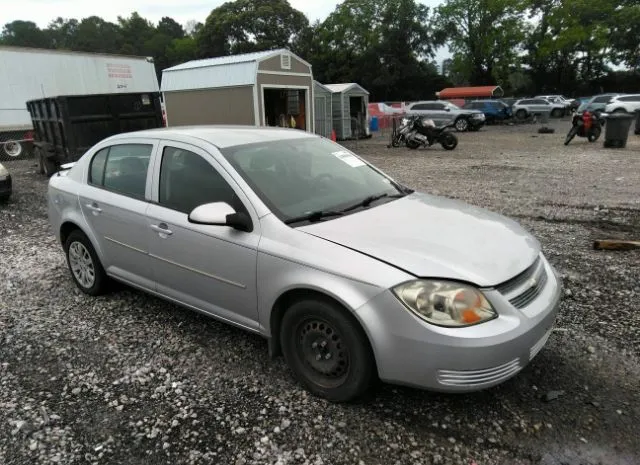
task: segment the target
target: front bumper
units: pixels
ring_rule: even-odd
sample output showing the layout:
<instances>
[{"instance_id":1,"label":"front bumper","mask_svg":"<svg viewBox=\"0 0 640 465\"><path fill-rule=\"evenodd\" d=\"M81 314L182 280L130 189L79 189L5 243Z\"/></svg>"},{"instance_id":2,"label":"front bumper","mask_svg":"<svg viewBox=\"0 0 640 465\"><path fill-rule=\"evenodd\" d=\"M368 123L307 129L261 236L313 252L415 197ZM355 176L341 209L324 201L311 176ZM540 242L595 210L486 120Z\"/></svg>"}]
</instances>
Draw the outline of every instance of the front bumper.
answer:
<instances>
[{"instance_id":1,"label":"front bumper","mask_svg":"<svg viewBox=\"0 0 640 465\"><path fill-rule=\"evenodd\" d=\"M469 124L472 128L476 129L480 128L484 126L486 122L486 118L478 119L480 118L469 118Z\"/></svg>"},{"instance_id":2,"label":"front bumper","mask_svg":"<svg viewBox=\"0 0 640 465\"><path fill-rule=\"evenodd\" d=\"M498 318L478 325L464 328L444 328L428 324L406 309L390 291L383 293L356 311L366 330L373 348L380 378L385 381L445 392L468 392L487 388L501 383L518 373L533 359L546 343L556 317L562 291L560 283L551 265L543 258L544 266L548 276L545 286L534 300L524 308L516 309L497 289L483 292L499 314Z\"/></svg>"},{"instance_id":3,"label":"front bumper","mask_svg":"<svg viewBox=\"0 0 640 465\"><path fill-rule=\"evenodd\" d=\"M0 198L4 198L5 199L9 197L11 195L12 191L12 180L10 175L7 175L7 176L1 179L0 180Z\"/></svg>"}]
</instances>

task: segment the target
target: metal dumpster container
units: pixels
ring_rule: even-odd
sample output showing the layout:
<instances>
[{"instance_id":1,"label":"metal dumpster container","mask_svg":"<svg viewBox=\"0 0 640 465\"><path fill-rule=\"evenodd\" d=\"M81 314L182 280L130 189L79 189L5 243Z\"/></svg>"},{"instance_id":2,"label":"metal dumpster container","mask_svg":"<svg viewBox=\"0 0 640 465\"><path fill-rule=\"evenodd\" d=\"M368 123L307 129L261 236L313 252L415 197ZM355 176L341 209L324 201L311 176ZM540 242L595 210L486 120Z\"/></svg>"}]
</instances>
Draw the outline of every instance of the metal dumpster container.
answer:
<instances>
[{"instance_id":1,"label":"metal dumpster container","mask_svg":"<svg viewBox=\"0 0 640 465\"><path fill-rule=\"evenodd\" d=\"M27 101L27 108L31 116L34 132L34 151L39 163L40 172L50 176L58 170L60 165L78 160L90 147L109 136L121 133L163 127L160 93L141 93L98 94L77 96L63 96Z\"/></svg>"}]
</instances>

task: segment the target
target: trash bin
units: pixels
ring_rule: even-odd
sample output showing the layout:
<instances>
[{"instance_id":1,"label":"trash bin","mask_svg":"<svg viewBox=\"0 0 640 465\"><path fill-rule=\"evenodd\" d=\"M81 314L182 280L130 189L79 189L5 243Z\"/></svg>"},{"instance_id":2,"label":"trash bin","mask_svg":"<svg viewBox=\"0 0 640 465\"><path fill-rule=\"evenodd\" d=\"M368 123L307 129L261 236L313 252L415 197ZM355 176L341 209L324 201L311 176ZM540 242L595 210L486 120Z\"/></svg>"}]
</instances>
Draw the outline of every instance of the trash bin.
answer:
<instances>
[{"instance_id":1,"label":"trash bin","mask_svg":"<svg viewBox=\"0 0 640 465\"><path fill-rule=\"evenodd\" d=\"M606 116L607 123L605 127L604 147L611 148L622 148L626 147L628 136L632 121L635 117L633 115L622 113L616 113Z\"/></svg>"},{"instance_id":2,"label":"trash bin","mask_svg":"<svg viewBox=\"0 0 640 465\"><path fill-rule=\"evenodd\" d=\"M375 132L379 130L379 125L378 118L377 116L373 116L371 119L370 124L370 130L371 132Z\"/></svg>"},{"instance_id":3,"label":"trash bin","mask_svg":"<svg viewBox=\"0 0 640 465\"><path fill-rule=\"evenodd\" d=\"M637 109L635 113L636 118L635 125L635 131L634 131L636 135L640 135L640 109Z\"/></svg>"}]
</instances>

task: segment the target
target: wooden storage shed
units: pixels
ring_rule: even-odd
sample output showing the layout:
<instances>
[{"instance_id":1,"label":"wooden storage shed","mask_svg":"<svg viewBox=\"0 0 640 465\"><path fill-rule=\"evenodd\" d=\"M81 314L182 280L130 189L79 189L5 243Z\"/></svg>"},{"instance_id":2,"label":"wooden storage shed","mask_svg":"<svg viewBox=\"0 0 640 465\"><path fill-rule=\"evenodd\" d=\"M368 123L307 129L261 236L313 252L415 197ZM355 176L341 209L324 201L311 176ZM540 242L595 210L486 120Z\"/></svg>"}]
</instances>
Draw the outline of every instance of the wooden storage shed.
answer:
<instances>
[{"instance_id":1,"label":"wooden storage shed","mask_svg":"<svg viewBox=\"0 0 640 465\"><path fill-rule=\"evenodd\" d=\"M314 81L314 101L315 123L315 133L327 138L331 138L332 126L332 94L331 90L317 81Z\"/></svg>"},{"instance_id":2,"label":"wooden storage shed","mask_svg":"<svg viewBox=\"0 0 640 465\"><path fill-rule=\"evenodd\" d=\"M333 127L336 132L336 138L342 140L355 138L357 129L359 126L361 131L361 136L369 136L368 117L369 92L356 83L341 83L339 84L328 84L324 85L332 92L332 99Z\"/></svg>"},{"instance_id":3,"label":"wooden storage shed","mask_svg":"<svg viewBox=\"0 0 640 465\"><path fill-rule=\"evenodd\" d=\"M286 49L267 51L192 61L163 70L161 88L166 110L167 126L209 124L224 124L293 127L314 132L314 103L313 94L314 84L311 65Z\"/></svg>"}]
</instances>

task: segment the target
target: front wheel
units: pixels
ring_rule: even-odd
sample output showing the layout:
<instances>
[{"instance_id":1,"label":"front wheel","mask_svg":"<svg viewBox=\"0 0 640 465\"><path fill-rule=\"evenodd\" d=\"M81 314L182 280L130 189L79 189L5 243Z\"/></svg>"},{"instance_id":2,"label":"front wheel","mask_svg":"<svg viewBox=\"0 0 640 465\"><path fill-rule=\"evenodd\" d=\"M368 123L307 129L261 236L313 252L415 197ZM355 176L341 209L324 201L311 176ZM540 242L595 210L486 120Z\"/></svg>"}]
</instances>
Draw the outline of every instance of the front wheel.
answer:
<instances>
[{"instance_id":1,"label":"front wheel","mask_svg":"<svg viewBox=\"0 0 640 465\"><path fill-rule=\"evenodd\" d=\"M453 134L449 132L445 132L440 138L440 142L442 146L445 150L453 150L457 147L458 143L458 138Z\"/></svg>"},{"instance_id":2,"label":"front wheel","mask_svg":"<svg viewBox=\"0 0 640 465\"><path fill-rule=\"evenodd\" d=\"M527 114L526 110L522 109L519 109L515 114L515 115L518 120L522 120L526 119L527 115Z\"/></svg>"},{"instance_id":3,"label":"front wheel","mask_svg":"<svg viewBox=\"0 0 640 465\"><path fill-rule=\"evenodd\" d=\"M459 119L455 121L455 129L459 132L464 132L468 130L469 128L469 123L467 119L465 118L459 118Z\"/></svg>"},{"instance_id":4,"label":"front wheel","mask_svg":"<svg viewBox=\"0 0 640 465\"><path fill-rule=\"evenodd\" d=\"M346 402L360 397L370 389L375 379L375 364L372 352L364 332L355 320L337 305L327 300L309 298L295 303L285 312L280 333L280 340L286 362L303 385L314 394L334 402Z\"/></svg>"},{"instance_id":5,"label":"front wheel","mask_svg":"<svg viewBox=\"0 0 640 465\"><path fill-rule=\"evenodd\" d=\"M564 144L565 146L569 144L573 138L577 135L578 131L578 126L573 126L568 133L565 140Z\"/></svg>"}]
</instances>

